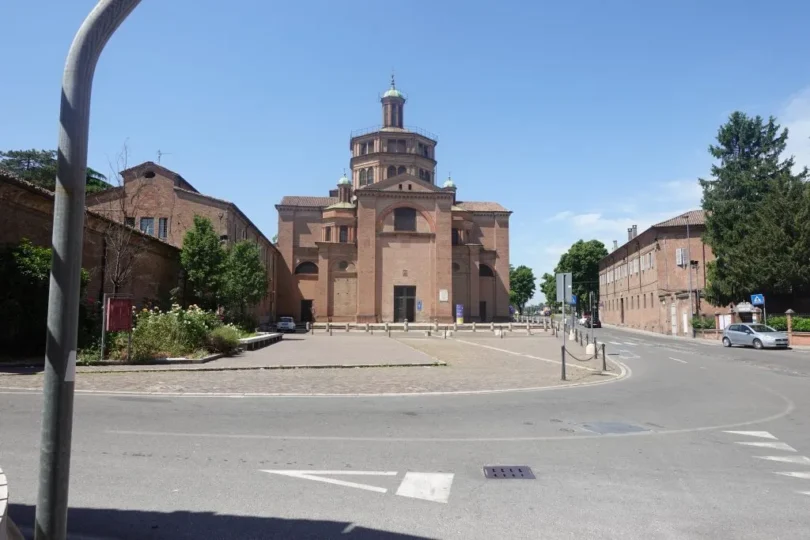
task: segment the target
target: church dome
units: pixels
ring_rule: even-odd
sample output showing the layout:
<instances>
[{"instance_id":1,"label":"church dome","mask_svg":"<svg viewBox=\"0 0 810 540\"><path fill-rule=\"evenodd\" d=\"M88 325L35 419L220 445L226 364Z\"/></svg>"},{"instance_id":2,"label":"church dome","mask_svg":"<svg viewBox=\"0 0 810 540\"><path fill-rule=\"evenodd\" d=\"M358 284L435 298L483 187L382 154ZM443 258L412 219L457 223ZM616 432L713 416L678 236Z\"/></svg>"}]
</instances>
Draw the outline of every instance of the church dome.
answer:
<instances>
[{"instance_id":1,"label":"church dome","mask_svg":"<svg viewBox=\"0 0 810 540\"><path fill-rule=\"evenodd\" d=\"M449 176L448 179L444 182L443 187L446 188L455 188L456 186L452 179Z\"/></svg>"},{"instance_id":2,"label":"church dome","mask_svg":"<svg viewBox=\"0 0 810 540\"><path fill-rule=\"evenodd\" d=\"M392 97L394 98L405 99L404 94L397 89L396 89L394 76L392 73L391 80L391 85L389 89L383 94L383 98L387 98Z\"/></svg>"},{"instance_id":3,"label":"church dome","mask_svg":"<svg viewBox=\"0 0 810 540\"><path fill-rule=\"evenodd\" d=\"M338 181L338 185L345 185L350 184L350 181L344 173L340 178Z\"/></svg>"}]
</instances>

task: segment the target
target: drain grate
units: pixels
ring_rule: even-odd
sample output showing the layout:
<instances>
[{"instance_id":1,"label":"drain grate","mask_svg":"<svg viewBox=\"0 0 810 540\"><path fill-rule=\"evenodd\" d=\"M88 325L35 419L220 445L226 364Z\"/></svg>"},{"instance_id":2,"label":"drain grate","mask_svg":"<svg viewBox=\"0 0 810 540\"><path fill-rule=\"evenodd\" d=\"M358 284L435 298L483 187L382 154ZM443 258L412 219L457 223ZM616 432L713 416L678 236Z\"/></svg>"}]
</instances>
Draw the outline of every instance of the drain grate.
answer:
<instances>
[{"instance_id":1,"label":"drain grate","mask_svg":"<svg viewBox=\"0 0 810 540\"><path fill-rule=\"evenodd\" d=\"M530 467L526 466L484 466L483 469L485 478L490 479L534 479L536 478Z\"/></svg>"}]
</instances>

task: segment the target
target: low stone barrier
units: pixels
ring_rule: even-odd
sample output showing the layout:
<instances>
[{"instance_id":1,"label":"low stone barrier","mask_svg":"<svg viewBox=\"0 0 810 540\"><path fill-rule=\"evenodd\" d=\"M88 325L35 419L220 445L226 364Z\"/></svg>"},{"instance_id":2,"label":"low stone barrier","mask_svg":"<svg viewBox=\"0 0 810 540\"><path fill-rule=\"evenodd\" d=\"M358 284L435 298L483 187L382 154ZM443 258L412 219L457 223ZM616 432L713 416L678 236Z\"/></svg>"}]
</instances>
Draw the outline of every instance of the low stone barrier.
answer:
<instances>
[{"instance_id":1,"label":"low stone barrier","mask_svg":"<svg viewBox=\"0 0 810 540\"><path fill-rule=\"evenodd\" d=\"M429 332L434 336L445 331L460 332L501 334L510 332L534 335L546 333L551 334L551 326L548 322L532 323L515 323L511 322L497 323L478 323L474 322L461 324L453 323L419 322L395 323L364 323L342 322L317 322L308 324L310 333L359 332L372 334L376 331L387 334L391 332L419 332L423 334Z\"/></svg>"},{"instance_id":2,"label":"low stone barrier","mask_svg":"<svg viewBox=\"0 0 810 540\"><path fill-rule=\"evenodd\" d=\"M238 340L240 344L245 350L252 350L264 347L277 342L283 338L283 333L262 333L258 335Z\"/></svg>"}]
</instances>

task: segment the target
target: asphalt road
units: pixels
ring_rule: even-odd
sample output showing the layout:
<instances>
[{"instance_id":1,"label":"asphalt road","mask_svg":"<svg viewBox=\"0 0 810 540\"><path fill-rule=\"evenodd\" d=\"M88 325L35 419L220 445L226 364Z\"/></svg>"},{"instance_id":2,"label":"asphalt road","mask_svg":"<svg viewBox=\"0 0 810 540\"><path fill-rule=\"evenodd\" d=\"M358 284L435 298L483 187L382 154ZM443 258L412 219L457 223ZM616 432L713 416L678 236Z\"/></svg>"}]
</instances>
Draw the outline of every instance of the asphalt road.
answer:
<instances>
[{"instance_id":1,"label":"asphalt road","mask_svg":"<svg viewBox=\"0 0 810 540\"><path fill-rule=\"evenodd\" d=\"M201 398L77 395L72 468L70 538L182 539L336 538L341 539L593 539L807 539L810 521L810 353L805 351L726 350L719 345L607 329L596 330L611 354L631 369L629 378L598 386L505 394L360 398ZM0 463L11 481L12 516L30 533L36 496L40 395L7 393L0 395ZM537 479L484 479L484 465L521 465L530 467ZM300 471L328 471L311 473L332 483L301 476Z\"/></svg>"}]
</instances>

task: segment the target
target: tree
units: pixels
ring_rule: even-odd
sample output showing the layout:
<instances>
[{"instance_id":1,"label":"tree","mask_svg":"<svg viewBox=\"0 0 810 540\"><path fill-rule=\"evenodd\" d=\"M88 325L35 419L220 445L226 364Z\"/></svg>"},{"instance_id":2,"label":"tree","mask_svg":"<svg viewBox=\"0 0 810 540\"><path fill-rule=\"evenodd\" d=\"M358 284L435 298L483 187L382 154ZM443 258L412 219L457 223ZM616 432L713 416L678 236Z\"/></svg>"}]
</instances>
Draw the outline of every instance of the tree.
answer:
<instances>
[{"instance_id":1,"label":"tree","mask_svg":"<svg viewBox=\"0 0 810 540\"><path fill-rule=\"evenodd\" d=\"M0 151L0 168L4 168L12 172L21 178L51 191L54 191L57 166L57 150L41 150L31 149L29 150L18 150ZM106 176L87 166L86 181L88 193L98 192L111 187L106 181Z\"/></svg>"},{"instance_id":2,"label":"tree","mask_svg":"<svg viewBox=\"0 0 810 540\"><path fill-rule=\"evenodd\" d=\"M525 304L531 299L535 291L535 278L531 269L524 265L519 266L515 268L510 264L510 301L517 309L519 314L522 315Z\"/></svg>"},{"instance_id":3,"label":"tree","mask_svg":"<svg viewBox=\"0 0 810 540\"><path fill-rule=\"evenodd\" d=\"M572 291L577 297L578 302L587 305L589 295L592 291L598 298L599 270L599 261L609 254L602 241L594 240L587 241L579 240L566 252L562 255L554 273L563 273L570 272L572 276ZM554 287L555 301L556 299L556 282Z\"/></svg>"},{"instance_id":4,"label":"tree","mask_svg":"<svg viewBox=\"0 0 810 540\"><path fill-rule=\"evenodd\" d=\"M707 264L708 282L706 292L709 301L718 305L740 300L755 292L792 293L808 289L810 282L807 255L810 244L810 230L806 220L810 213L806 168L797 174L792 171L794 163L792 157L782 160L789 132L777 124L774 118L749 117L741 112L733 112L726 123L719 128L715 145L710 145L709 152L718 163L712 166L710 179L699 179L703 190L702 208L707 212L704 240L712 249L716 260Z\"/></svg>"},{"instance_id":5,"label":"tree","mask_svg":"<svg viewBox=\"0 0 810 540\"><path fill-rule=\"evenodd\" d=\"M224 276L226 268L227 256L214 229L210 219L195 215L193 227L186 232L181 253L181 262L188 283L192 289L194 296L202 308L209 309L216 309L223 295Z\"/></svg>"},{"instance_id":6,"label":"tree","mask_svg":"<svg viewBox=\"0 0 810 540\"><path fill-rule=\"evenodd\" d=\"M261 261L261 255L257 244L247 239L236 244L229 250L227 262L226 278L223 290L225 303L230 307L238 310L240 316L244 317L247 306L256 304L267 295L268 284L266 270Z\"/></svg>"},{"instance_id":7,"label":"tree","mask_svg":"<svg viewBox=\"0 0 810 540\"><path fill-rule=\"evenodd\" d=\"M540 289L546 299L546 305L555 310L559 304L556 300L556 276L545 272L540 279Z\"/></svg>"}]
</instances>

